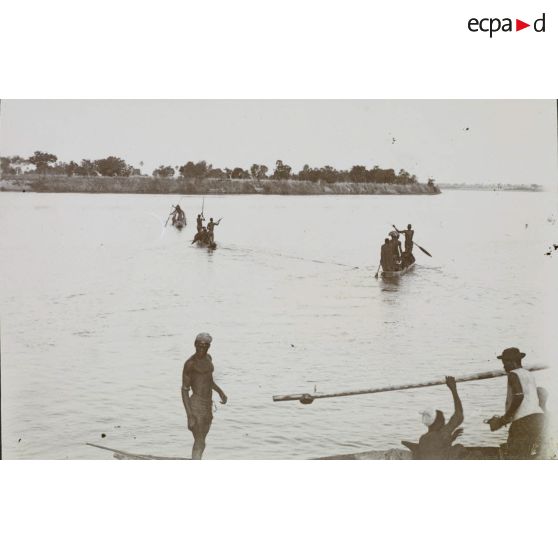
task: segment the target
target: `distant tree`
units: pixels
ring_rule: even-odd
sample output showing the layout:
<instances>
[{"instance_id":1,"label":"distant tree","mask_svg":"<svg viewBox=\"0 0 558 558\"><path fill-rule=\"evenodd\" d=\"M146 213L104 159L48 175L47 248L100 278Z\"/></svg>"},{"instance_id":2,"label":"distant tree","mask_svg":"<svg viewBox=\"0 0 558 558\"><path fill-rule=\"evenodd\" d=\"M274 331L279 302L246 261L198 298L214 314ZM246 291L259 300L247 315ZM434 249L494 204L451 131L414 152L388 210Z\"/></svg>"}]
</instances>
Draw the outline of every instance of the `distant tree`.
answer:
<instances>
[{"instance_id":1,"label":"distant tree","mask_svg":"<svg viewBox=\"0 0 558 558\"><path fill-rule=\"evenodd\" d=\"M278 179L289 179L291 176L291 166L283 164L282 160L276 160L276 168L273 175L273 178Z\"/></svg>"},{"instance_id":2,"label":"distant tree","mask_svg":"<svg viewBox=\"0 0 558 558\"><path fill-rule=\"evenodd\" d=\"M108 176L112 177L117 176L130 176L131 170L124 160L118 157L110 156L103 159L99 159L94 162L97 171L103 176Z\"/></svg>"},{"instance_id":3,"label":"distant tree","mask_svg":"<svg viewBox=\"0 0 558 558\"><path fill-rule=\"evenodd\" d=\"M200 161L194 164L191 160L184 165L179 168L180 175L184 178L200 178L205 177L210 169L205 161Z\"/></svg>"},{"instance_id":4,"label":"distant tree","mask_svg":"<svg viewBox=\"0 0 558 558\"><path fill-rule=\"evenodd\" d=\"M65 171L68 177L71 177L79 171L80 165L79 165L72 160L73 161L71 161L65 165Z\"/></svg>"},{"instance_id":5,"label":"distant tree","mask_svg":"<svg viewBox=\"0 0 558 558\"><path fill-rule=\"evenodd\" d=\"M175 169L171 166L166 166L162 165L153 171L153 177L167 178L171 178L173 177L175 173Z\"/></svg>"},{"instance_id":6,"label":"distant tree","mask_svg":"<svg viewBox=\"0 0 558 558\"><path fill-rule=\"evenodd\" d=\"M250 178L250 172L246 171L240 167L235 167L237 168L234 168L231 174L231 178L233 179L237 179Z\"/></svg>"},{"instance_id":7,"label":"distant tree","mask_svg":"<svg viewBox=\"0 0 558 558\"><path fill-rule=\"evenodd\" d=\"M226 178L230 179L232 175L232 169L226 167L224 170L226 177Z\"/></svg>"},{"instance_id":8,"label":"distant tree","mask_svg":"<svg viewBox=\"0 0 558 558\"><path fill-rule=\"evenodd\" d=\"M268 167L265 165L253 164L250 169L250 173L252 177L252 178L260 180L263 179L267 178Z\"/></svg>"},{"instance_id":9,"label":"distant tree","mask_svg":"<svg viewBox=\"0 0 558 558\"><path fill-rule=\"evenodd\" d=\"M76 170L76 174L83 176L95 176L99 173L96 166L95 162L88 159L83 159L80 164Z\"/></svg>"},{"instance_id":10,"label":"distant tree","mask_svg":"<svg viewBox=\"0 0 558 558\"><path fill-rule=\"evenodd\" d=\"M218 168L214 168L210 168L207 173L207 177L212 178L225 178L226 176L225 172L222 169Z\"/></svg>"},{"instance_id":11,"label":"distant tree","mask_svg":"<svg viewBox=\"0 0 558 558\"><path fill-rule=\"evenodd\" d=\"M58 160L57 156L46 152L35 151L33 155L29 158L29 162L35 166L37 171L41 174L46 174L50 163L54 163Z\"/></svg>"},{"instance_id":12,"label":"distant tree","mask_svg":"<svg viewBox=\"0 0 558 558\"><path fill-rule=\"evenodd\" d=\"M331 166L328 165L320 169L321 176L321 180L325 181L327 183L334 183L338 181L338 171Z\"/></svg>"},{"instance_id":13,"label":"distant tree","mask_svg":"<svg viewBox=\"0 0 558 558\"><path fill-rule=\"evenodd\" d=\"M17 172L15 168L11 166L13 161L13 158L7 157L0 157L0 174L4 176L5 175L13 175L17 174Z\"/></svg>"},{"instance_id":14,"label":"distant tree","mask_svg":"<svg viewBox=\"0 0 558 558\"><path fill-rule=\"evenodd\" d=\"M368 181L368 174L365 166L361 165L353 166L349 172L349 178L351 182L360 183L364 183Z\"/></svg>"}]
</instances>

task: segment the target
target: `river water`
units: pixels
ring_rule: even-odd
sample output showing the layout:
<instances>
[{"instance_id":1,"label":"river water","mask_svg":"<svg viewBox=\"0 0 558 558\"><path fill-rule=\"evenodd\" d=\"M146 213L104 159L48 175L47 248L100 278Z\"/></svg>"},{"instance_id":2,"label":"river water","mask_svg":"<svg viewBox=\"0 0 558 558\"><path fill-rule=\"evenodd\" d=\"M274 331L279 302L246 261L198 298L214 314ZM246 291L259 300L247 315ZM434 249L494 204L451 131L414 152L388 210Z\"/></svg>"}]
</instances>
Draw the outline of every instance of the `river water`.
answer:
<instances>
[{"instance_id":1,"label":"river water","mask_svg":"<svg viewBox=\"0 0 558 558\"><path fill-rule=\"evenodd\" d=\"M544 256L552 242L557 242L555 196L547 193L448 191L436 196L213 196L205 198L205 215L224 218L215 233L219 248L214 253L190 245L202 200L198 197L11 193L0 193L0 285L3 442L4 458L111 458L111 454L84 445L88 441L120 449L169 456L189 456L191 443L180 395L182 362L193 352L193 339L200 330L212 333L216 381L230 397L225 407L217 401L205 459L291 459L399 447L402 439L415 440L425 431L418 412L431 406L452 414L451 395L445 386L364 396L319 400L305 407L296 402L272 403L273 394L370 388L498 369L501 363L495 357L506 346L519 346L527 355L526 364L556 362L552 288L556 282L557 256ZM505 440L506 430L490 433L482 419L502 412L505 396L505 378L458 385L465 409L463 444L492 446ZM415 248L417 266L405 276L391 281L375 279L380 247L393 222L402 228L412 222L416 241L433 254L431 259ZM171 205L180 200L190 222L182 232L163 226ZM555 392L552 371L536 372L538 383Z\"/></svg>"}]
</instances>

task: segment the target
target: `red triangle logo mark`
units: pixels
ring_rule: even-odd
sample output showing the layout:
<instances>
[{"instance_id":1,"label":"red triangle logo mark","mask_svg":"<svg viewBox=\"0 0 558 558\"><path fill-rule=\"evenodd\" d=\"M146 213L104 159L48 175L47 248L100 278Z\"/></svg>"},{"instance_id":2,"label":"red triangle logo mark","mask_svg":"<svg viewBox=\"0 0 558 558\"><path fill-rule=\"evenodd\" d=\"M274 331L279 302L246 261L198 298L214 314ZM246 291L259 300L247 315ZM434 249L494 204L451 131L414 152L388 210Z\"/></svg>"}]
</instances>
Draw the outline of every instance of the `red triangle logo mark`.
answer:
<instances>
[{"instance_id":1,"label":"red triangle logo mark","mask_svg":"<svg viewBox=\"0 0 558 558\"><path fill-rule=\"evenodd\" d=\"M522 20L516 19L516 31L519 31L524 29L531 26L530 25L530 24L523 22Z\"/></svg>"}]
</instances>

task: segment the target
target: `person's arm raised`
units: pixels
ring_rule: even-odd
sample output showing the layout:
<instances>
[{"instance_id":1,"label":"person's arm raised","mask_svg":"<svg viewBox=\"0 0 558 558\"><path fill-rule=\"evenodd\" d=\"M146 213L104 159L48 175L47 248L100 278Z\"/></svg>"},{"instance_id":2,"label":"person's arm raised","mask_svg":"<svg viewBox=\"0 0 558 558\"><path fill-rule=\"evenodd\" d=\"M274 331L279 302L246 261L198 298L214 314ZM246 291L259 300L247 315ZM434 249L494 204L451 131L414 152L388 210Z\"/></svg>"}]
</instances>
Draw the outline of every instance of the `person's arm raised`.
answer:
<instances>
[{"instance_id":1,"label":"person's arm raised","mask_svg":"<svg viewBox=\"0 0 558 558\"><path fill-rule=\"evenodd\" d=\"M452 431L461 425L464 419L462 403L458 394L456 384L455 378L452 376L446 376L446 384L450 390L452 394L454 403L454 413L448 422L448 428Z\"/></svg>"}]
</instances>

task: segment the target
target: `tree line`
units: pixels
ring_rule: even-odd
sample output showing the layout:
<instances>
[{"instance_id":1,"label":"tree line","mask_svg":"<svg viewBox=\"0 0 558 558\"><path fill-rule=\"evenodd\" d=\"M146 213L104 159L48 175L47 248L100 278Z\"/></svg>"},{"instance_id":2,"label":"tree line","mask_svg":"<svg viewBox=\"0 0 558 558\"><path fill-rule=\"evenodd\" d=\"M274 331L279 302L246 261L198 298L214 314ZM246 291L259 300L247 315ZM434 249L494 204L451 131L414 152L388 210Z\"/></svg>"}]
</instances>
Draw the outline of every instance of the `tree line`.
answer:
<instances>
[{"instance_id":1,"label":"tree line","mask_svg":"<svg viewBox=\"0 0 558 558\"><path fill-rule=\"evenodd\" d=\"M152 176L158 178L209 179L252 179L258 181L267 179L305 181L316 183L345 183L414 184L418 184L417 177L403 169L396 173L394 169L383 169L377 166L368 169L363 165L355 165L349 170L340 170L328 165L321 167L311 167L307 164L297 173L292 171L292 167L278 159L273 170L262 164L252 164L248 170L241 167L218 169L204 161L195 162L189 161L182 166L161 165L153 171ZM36 150L29 158L16 157L0 157L0 168L2 176L12 176L20 174L27 174L79 176L96 176L119 177L143 176L141 169L127 163L124 159L114 156L94 160L82 159L80 163L59 161L56 155ZM429 178L429 184L434 184L433 180Z\"/></svg>"}]
</instances>

